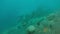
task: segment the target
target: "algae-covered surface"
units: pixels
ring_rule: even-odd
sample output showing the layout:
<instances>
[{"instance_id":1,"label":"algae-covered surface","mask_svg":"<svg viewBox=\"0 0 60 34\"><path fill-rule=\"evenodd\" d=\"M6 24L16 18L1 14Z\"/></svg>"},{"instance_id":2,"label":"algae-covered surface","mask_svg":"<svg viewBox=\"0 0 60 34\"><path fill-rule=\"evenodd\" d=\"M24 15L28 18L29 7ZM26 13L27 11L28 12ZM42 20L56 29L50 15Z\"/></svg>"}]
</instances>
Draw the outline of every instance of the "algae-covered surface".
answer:
<instances>
[{"instance_id":1,"label":"algae-covered surface","mask_svg":"<svg viewBox=\"0 0 60 34\"><path fill-rule=\"evenodd\" d=\"M21 20L17 21L19 22L16 26L9 29L3 32L3 34L60 34L60 12L53 12L55 13L51 13L48 15L40 17L42 16L37 16L40 14L34 13L30 14L32 15L27 14L23 16L22 16Z\"/></svg>"},{"instance_id":2,"label":"algae-covered surface","mask_svg":"<svg viewBox=\"0 0 60 34\"><path fill-rule=\"evenodd\" d=\"M60 15L60 11L55 11L59 13L59 14L54 13L55 10L60 10L60 0L0 0L0 34L56 34L60 34L59 32L60 32L59 28L60 29L59 27L60 23L59 25L59 20L60 16L59 15ZM55 15L58 15L58 16L55 17Z\"/></svg>"}]
</instances>

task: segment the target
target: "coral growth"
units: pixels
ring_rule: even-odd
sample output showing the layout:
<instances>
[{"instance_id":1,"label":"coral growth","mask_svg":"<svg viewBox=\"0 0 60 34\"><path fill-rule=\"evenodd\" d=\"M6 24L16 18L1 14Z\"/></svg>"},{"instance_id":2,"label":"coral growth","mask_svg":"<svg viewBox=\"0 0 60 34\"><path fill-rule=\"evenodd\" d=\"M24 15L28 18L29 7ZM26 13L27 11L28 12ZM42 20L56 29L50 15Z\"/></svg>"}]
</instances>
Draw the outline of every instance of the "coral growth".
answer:
<instances>
[{"instance_id":1,"label":"coral growth","mask_svg":"<svg viewBox=\"0 0 60 34\"><path fill-rule=\"evenodd\" d=\"M60 34L59 30L60 32L59 24L60 26L60 16L59 18L60 15L57 13L53 13L47 16L41 17L42 16L38 16L41 14L37 14L33 12L31 15L27 15L27 14L23 16L23 19L21 16L21 19L19 23L18 25L17 23L17 26L13 28L8 30L8 31L3 32L3 34Z\"/></svg>"}]
</instances>

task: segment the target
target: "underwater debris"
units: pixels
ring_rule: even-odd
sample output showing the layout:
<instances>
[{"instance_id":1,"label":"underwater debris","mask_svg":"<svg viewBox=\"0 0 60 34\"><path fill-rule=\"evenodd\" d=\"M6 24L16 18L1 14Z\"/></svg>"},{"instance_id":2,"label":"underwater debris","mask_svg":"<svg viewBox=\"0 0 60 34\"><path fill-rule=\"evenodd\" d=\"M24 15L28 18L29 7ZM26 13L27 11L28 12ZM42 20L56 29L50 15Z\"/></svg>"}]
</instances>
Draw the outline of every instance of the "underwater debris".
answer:
<instances>
[{"instance_id":1,"label":"underwater debris","mask_svg":"<svg viewBox=\"0 0 60 34\"><path fill-rule=\"evenodd\" d=\"M45 19L43 18L41 18L37 23L38 26L40 26L41 22Z\"/></svg>"},{"instance_id":2,"label":"underwater debris","mask_svg":"<svg viewBox=\"0 0 60 34\"><path fill-rule=\"evenodd\" d=\"M3 34L22 34L20 33L26 34L51 34L54 33L52 34L56 33L55 34L59 33L60 34L59 30L60 32L60 26L59 28L60 24L60 18L58 13L56 14L57 13L53 13L47 16L43 16L42 19L40 15L39 17L40 14L37 14L33 12L30 16L30 14L27 15L27 14L20 17L22 19L18 20L20 21L18 25L17 23L17 26L11 29L10 29L6 32ZM16 30L16 28L17 28L17 29ZM24 32L25 32L26 33L24 33Z\"/></svg>"},{"instance_id":3,"label":"underwater debris","mask_svg":"<svg viewBox=\"0 0 60 34\"><path fill-rule=\"evenodd\" d=\"M30 25L27 29L27 34L34 34L36 27L32 25Z\"/></svg>"},{"instance_id":4,"label":"underwater debris","mask_svg":"<svg viewBox=\"0 0 60 34\"><path fill-rule=\"evenodd\" d=\"M54 14L50 14L52 15L47 16L47 19L50 21L54 20L56 17L56 15Z\"/></svg>"},{"instance_id":5,"label":"underwater debris","mask_svg":"<svg viewBox=\"0 0 60 34\"><path fill-rule=\"evenodd\" d=\"M30 25L27 29L27 30L33 32L31 31L35 31L36 27L32 25Z\"/></svg>"}]
</instances>

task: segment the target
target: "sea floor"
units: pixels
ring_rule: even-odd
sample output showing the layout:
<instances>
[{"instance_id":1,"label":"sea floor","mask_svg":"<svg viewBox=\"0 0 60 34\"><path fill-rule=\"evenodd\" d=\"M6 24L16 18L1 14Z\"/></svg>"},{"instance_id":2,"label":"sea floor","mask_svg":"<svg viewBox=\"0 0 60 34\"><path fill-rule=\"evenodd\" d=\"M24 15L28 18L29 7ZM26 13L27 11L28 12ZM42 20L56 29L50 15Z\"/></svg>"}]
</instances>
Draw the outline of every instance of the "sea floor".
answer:
<instances>
[{"instance_id":1,"label":"sea floor","mask_svg":"<svg viewBox=\"0 0 60 34\"><path fill-rule=\"evenodd\" d=\"M24 15L22 19L21 17L21 20L18 22L20 23L15 26L3 32L3 34L60 34L60 13L58 12L54 12L56 13L52 13L46 16L40 17L38 13L38 16L35 12L35 14L28 15Z\"/></svg>"}]
</instances>

